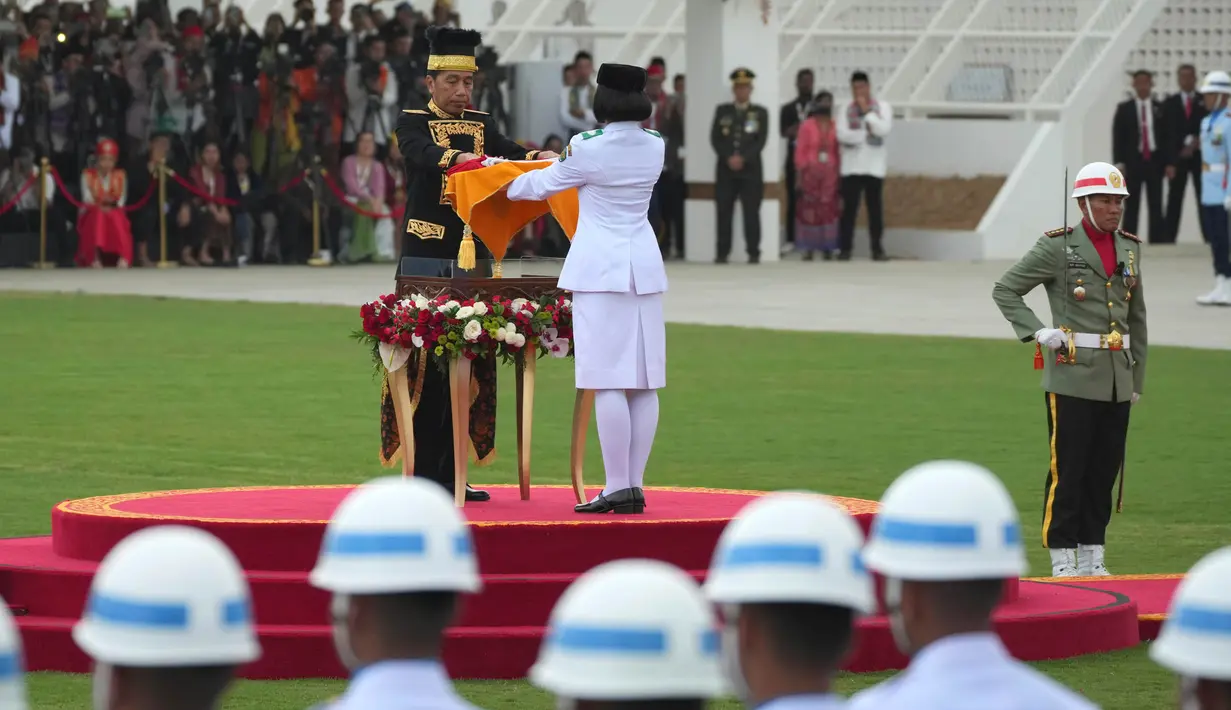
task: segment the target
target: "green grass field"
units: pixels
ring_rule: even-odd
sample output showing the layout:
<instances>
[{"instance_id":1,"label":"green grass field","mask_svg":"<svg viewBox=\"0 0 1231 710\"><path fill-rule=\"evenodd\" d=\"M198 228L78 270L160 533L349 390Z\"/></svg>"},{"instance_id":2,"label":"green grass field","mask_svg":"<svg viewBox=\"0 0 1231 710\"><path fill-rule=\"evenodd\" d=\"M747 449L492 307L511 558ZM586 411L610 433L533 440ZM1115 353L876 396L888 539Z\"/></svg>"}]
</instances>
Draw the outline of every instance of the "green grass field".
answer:
<instances>
[{"instance_id":1,"label":"green grass field","mask_svg":"<svg viewBox=\"0 0 1231 710\"><path fill-rule=\"evenodd\" d=\"M383 473L377 461L377 389L367 353L347 337L358 324L357 309L133 298L0 294L3 371L0 382L0 536L48 534L50 506L65 498L133 491L232 485L358 483ZM999 473L1014 495L1028 530L1038 524L1047 452L1043 399L1029 348L1009 340L991 341L797 333L671 325L669 387L663 392L660 429L648 476L652 484L761 489L802 488L875 500L904 469L923 460L954 457L974 460ZM1231 488L1225 469L1225 373L1231 371L1231 353L1155 347L1143 399L1132 415L1125 512L1113 520L1108 562L1114 573L1183 572L1204 553L1231 540L1231 522L1224 513ZM1138 649L1038 666L1108 708L1141 710L1172 706L1173 681ZM536 393L535 478L540 483L567 483L567 451L573 394L571 364L543 359ZM276 710L305 707L342 689L336 681L239 682L226 708ZM553 708L552 700L523 683L462 683L463 693L484 708ZM30 683L34 707L50 709L87 707L89 678L37 673ZM515 482L512 408L505 406L498 427L499 461L489 468L471 470L476 483ZM843 676L841 690L853 691L885 676ZM588 463L591 481L601 480L601 459L592 439ZM1032 572L1049 573L1044 549L1031 547Z\"/></svg>"}]
</instances>

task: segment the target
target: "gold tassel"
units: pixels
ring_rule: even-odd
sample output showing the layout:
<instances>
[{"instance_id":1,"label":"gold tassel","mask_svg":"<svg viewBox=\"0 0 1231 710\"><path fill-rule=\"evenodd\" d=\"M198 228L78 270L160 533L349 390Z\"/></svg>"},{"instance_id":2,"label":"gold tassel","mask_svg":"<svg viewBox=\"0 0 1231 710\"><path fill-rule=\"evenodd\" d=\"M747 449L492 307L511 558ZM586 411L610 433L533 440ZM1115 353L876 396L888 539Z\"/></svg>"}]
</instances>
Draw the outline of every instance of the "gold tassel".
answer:
<instances>
[{"instance_id":1,"label":"gold tassel","mask_svg":"<svg viewBox=\"0 0 1231 710\"><path fill-rule=\"evenodd\" d=\"M476 251L471 229L467 224L464 228L462 241L459 249L457 263L459 268L468 271L472 270L476 268Z\"/></svg>"}]
</instances>

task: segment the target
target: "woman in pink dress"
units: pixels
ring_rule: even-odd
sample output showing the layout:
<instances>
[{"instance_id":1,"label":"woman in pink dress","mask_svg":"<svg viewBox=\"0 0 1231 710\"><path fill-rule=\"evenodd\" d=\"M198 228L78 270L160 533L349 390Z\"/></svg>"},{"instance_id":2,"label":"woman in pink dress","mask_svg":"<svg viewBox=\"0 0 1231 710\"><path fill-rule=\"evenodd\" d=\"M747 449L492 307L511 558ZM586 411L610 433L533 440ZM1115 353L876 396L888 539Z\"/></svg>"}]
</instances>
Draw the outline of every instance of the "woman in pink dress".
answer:
<instances>
[{"instance_id":1,"label":"woman in pink dress","mask_svg":"<svg viewBox=\"0 0 1231 710\"><path fill-rule=\"evenodd\" d=\"M839 220L841 213L839 147L835 125L832 119L832 95L828 92L820 92L809 109L809 116L800 127L794 155L798 196L796 211L796 248L802 252L804 260L812 260L818 250L825 260L831 260L837 247Z\"/></svg>"},{"instance_id":2,"label":"woman in pink dress","mask_svg":"<svg viewBox=\"0 0 1231 710\"><path fill-rule=\"evenodd\" d=\"M82 208L77 222L78 246L75 262L80 266L100 268L105 260L126 269L132 261L133 243L130 224L123 207L126 199L127 183L124 171L116 167L119 147L114 140L104 139L98 142L95 152L95 166L84 170L81 177Z\"/></svg>"}]
</instances>

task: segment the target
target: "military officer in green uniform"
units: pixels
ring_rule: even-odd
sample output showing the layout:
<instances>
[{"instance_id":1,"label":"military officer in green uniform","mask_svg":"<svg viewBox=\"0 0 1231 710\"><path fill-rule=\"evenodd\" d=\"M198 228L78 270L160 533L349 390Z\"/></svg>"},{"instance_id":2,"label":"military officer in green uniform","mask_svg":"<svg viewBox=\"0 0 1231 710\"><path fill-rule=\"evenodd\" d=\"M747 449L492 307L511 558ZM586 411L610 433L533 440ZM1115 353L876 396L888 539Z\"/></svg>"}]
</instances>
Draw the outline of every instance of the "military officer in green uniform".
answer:
<instances>
[{"instance_id":1,"label":"military officer in green uniform","mask_svg":"<svg viewBox=\"0 0 1231 710\"><path fill-rule=\"evenodd\" d=\"M1147 356L1146 306L1142 283L1140 239L1118 228L1128 193L1122 173L1111 164L1098 162L1087 165L1077 174L1073 193L1083 217L1079 228L1065 226L1045 233L1031 250L1002 276L993 289L993 299L1022 342L1036 342L1035 367L1042 370L1048 422L1050 462L1044 492L1042 542L1050 551L1054 577L1108 575L1104 559L1105 532L1111 518L1113 486L1123 463L1130 408L1142 392ZM1045 287L1051 310L1050 326L1041 321L1022 298L1040 284Z\"/></svg>"},{"instance_id":2,"label":"military officer in green uniform","mask_svg":"<svg viewBox=\"0 0 1231 710\"><path fill-rule=\"evenodd\" d=\"M406 165L408 181L402 256L431 259L456 260L465 234L465 226L445 198L446 171L450 167L484 155L520 160L558 157L554 152L529 150L499 133L490 114L469 109L476 66L475 54L482 38L477 31L431 26L426 35L430 44L426 83L432 97L426 110L404 109L396 127L395 139ZM414 472L437 482L452 493L454 478L450 392L447 376L431 366L424 369L419 403L414 416L415 448ZM483 432L486 438L494 433L495 360L481 360L474 363L480 397L472 409L471 430ZM488 493L467 488L466 501L488 500ZM474 240L478 259L492 258L479 240ZM482 461L485 447L476 446L476 452Z\"/></svg>"},{"instance_id":3,"label":"military officer in green uniform","mask_svg":"<svg viewBox=\"0 0 1231 710\"><path fill-rule=\"evenodd\" d=\"M717 213L717 263L727 263L732 247L733 219L736 200L740 203L749 263L759 263L761 234L760 211L764 189L764 180L761 156L769 135L769 115L766 109L750 102L755 74L746 68L739 68L730 75L733 86L734 101L717 106L713 120L710 140L718 159L715 186L715 197Z\"/></svg>"}]
</instances>

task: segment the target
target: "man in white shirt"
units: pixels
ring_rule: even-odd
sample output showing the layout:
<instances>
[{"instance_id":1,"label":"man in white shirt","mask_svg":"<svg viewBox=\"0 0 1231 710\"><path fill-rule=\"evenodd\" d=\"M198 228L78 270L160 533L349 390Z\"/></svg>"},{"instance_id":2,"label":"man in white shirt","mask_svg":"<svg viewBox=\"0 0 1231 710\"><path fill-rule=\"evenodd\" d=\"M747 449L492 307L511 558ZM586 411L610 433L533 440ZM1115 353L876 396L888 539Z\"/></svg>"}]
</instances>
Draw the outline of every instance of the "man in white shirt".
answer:
<instances>
[{"instance_id":1,"label":"man in white shirt","mask_svg":"<svg viewBox=\"0 0 1231 710\"><path fill-rule=\"evenodd\" d=\"M893 113L889 103L872 98L869 79L864 71L855 71L851 78L852 100L834 114L841 155L841 190L843 202L843 211L840 222L840 261L848 261L851 257L855 224L861 197L866 197L872 257L876 262L889 260L882 245L883 229L883 208L882 195L887 166L885 140L892 129Z\"/></svg>"},{"instance_id":2,"label":"man in white shirt","mask_svg":"<svg viewBox=\"0 0 1231 710\"><path fill-rule=\"evenodd\" d=\"M346 92L348 104L348 113L344 131L344 143L353 144L360 133L371 132L377 145L378 156L383 156L394 126L389 117L398 100L398 80L385 61L386 42L378 35L365 36L361 44L362 59L348 67L346 77Z\"/></svg>"},{"instance_id":3,"label":"man in white shirt","mask_svg":"<svg viewBox=\"0 0 1231 710\"><path fill-rule=\"evenodd\" d=\"M992 615L1003 594L1005 581L1028 571L1016 506L999 478L979 465L960 461L932 461L913 467L897 479L885 493L862 557L868 568L884 577L884 600L892 634L898 649L911 658L908 668L896 676L853 697L848 706L854 710L1096 710L1096 705L1012 657L993 629Z\"/></svg>"},{"instance_id":4,"label":"man in white shirt","mask_svg":"<svg viewBox=\"0 0 1231 710\"><path fill-rule=\"evenodd\" d=\"M11 150L13 146L12 140L13 129L21 100L20 82L16 76L7 71L3 71L0 75L0 149Z\"/></svg>"},{"instance_id":5,"label":"man in white shirt","mask_svg":"<svg viewBox=\"0 0 1231 710\"><path fill-rule=\"evenodd\" d=\"M1130 194L1141 195L1144 182L1148 214L1148 238L1151 243L1166 242L1167 237L1162 206L1162 181L1169 156L1164 133L1165 123L1160 102L1152 98L1153 78L1150 72L1138 69L1133 75L1134 97L1119 104L1113 118L1113 162L1125 176L1126 186ZM1141 200L1126 200L1122 228L1131 234L1141 234L1138 229Z\"/></svg>"},{"instance_id":6,"label":"man in white shirt","mask_svg":"<svg viewBox=\"0 0 1231 710\"><path fill-rule=\"evenodd\" d=\"M598 124L593 112L594 87L591 81L593 62L591 55L584 51L579 51L575 56L572 66L573 83L561 89L560 106L560 118L568 138L596 128Z\"/></svg>"}]
</instances>

